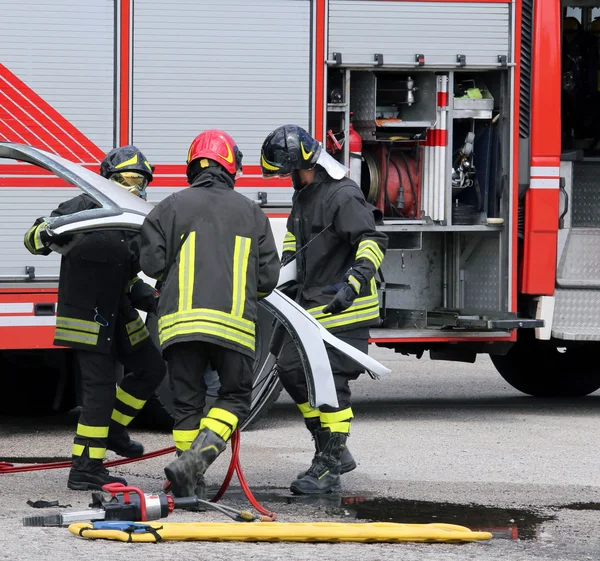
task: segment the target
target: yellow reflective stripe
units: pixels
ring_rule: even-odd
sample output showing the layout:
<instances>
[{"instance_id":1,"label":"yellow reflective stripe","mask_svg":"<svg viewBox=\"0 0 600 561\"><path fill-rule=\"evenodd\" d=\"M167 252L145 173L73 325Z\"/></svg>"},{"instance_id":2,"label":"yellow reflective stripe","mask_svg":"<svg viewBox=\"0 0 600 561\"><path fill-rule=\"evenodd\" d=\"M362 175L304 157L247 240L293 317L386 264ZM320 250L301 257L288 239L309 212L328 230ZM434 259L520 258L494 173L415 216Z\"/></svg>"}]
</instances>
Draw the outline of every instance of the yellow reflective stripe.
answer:
<instances>
[{"instance_id":1,"label":"yellow reflective stripe","mask_svg":"<svg viewBox=\"0 0 600 561\"><path fill-rule=\"evenodd\" d=\"M183 452L189 450L191 447L192 442L181 442L175 441L175 446L179 451Z\"/></svg>"},{"instance_id":2,"label":"yellow reflective stripe","mask_svg":"<svg viewBox=\"0 0 600 561\"><path fill-rule=\"evenodd\" d=\"M172 433L174 441L179 443L183 442L187 442L192 443L198 435L199 431L199 427L198 429L186 430L173 430Z\"/></svg>"},{"instance_id":3,"label":"yellow reflective stripe","mask_svg":"<svg viewBox=\"0 0 600 561\"><path fill-rule=\"evenodd\" d=\"M369 251L373 253L376 258L380 263L384 260L384 255L377 243L373 240L364 240L359 243L357 250L357 256L363 252Z\"/></svg>"},{"instance_id":4,"label":"yellow reflective stripe","mask_svg":"<svg viewBox=\"0 0 600 561\"><path fill-rule=\"evenodd\" d=\"M116 398L120 401L133 408L139 410L145 405L146 401L147 400L139 399L125 391L120 387L118 387L116 393Z\"/></svg>"},{"instance_id":5,"label":"yellow reflective stripe","mask_svg":"<svg viewBox=\"0 0 600 561\"><path fill-rule=\"evenodd\" d=\"M25 234L24 239L24 243L26 247L30 253L35 253L35 249L33 247L30 242L30 237L31 237L34 230L37 226L38 225L33 225Z\"/></svg>"},{"instance_id":6,"label":"yellow reflective stripe","mask_svg":"<svg viewBox=\"0 0 600 561\"><path fill-rule=\"evenodd\" d=\"M144 323L139 316L136 319L126 324L126 329L128 334L132 334L133 332L137 331L145 326Z\"/></svg>"},{"instance_id":7,"label":"yellow reflective stripe","mask_svg":"<svg viewBox=\"0 0 600 561\"><path fill-rule=\"evenodd\" d=\"M357 260L363 258L367 259L368 260L374 265L375 269L379 269L380 263L373 255L371 252L367 252L360 255L357 254L356 257Z\"/></svg>"},{"instance_id":8,"label":"yellow reflective stripe","mask_svg":"<svg viewBox=\"0 0 600 561\"><path fill-rule=\"evenodd\" d=\"M306 403L298 404L297 405L304 418L312 418L319 417L320 413L318 409L313 409L307 401Z\"/></svg>"},{"instance_id":9,"label":"yellow reflective stripe","mask_svg":"<svg viewBox=\"0 0 600 561\"><path fill-rule=\"evenodd\" d=\"M91 321L83 320L61 316L56 317L56 323L57 327L69 328L74 330L86 332L95 334L99 333L100 329L100 325L95 322Z\"/></svg>"},{"instance_id":10,"label":"yellow reflective stripe","mask_svg":"<svg viewBox=\"0 0 600 561\"><path fill-rule=\"evenodd\" d=\"M359 294L361 289L361 285L360 283L354 276L350 275L348 279L349 284L350 284L356 293L357 294Z\"/></svg>"},{"instance_id":11,"label":"yellow reflective stripe","mask_svg":"<svg viewBox=\"0 0 600 561\"><path fill-rule=\"evenodd\" d=\"M147 330L145 326L143 326L143 328L139 331L129 336L131 345L135 345L146 339L150 335L148 330Z\"/></svg>"},{"instance_id":12,"label":"yellow reflective stripe","mask_svg":"<svg viewBox=\"0 0 600 561\"><path fill-rule=\"evenodd\" d=\"M152 168L148 161L146 160L144 160L144 164L151 173L152 173Z\"/></svg>"},{"instance_id":13,"label":"yellow reflective stripe","mask_svg":"<svg viewBox=\"0 0 600 561\"><path fill-rule=\"evenodd\" d=\"M108 438L109 426L91 426L85 425L78 423L77 428L76 435L89 438Z\"/></svg>"},{"instance_id":14,"label":"yellow reflective stripe","mask_svg":"<svg viewBox=\"0 0 600 561\"><path fill-rule=\"evenodd\" d=\"M234 414L226 410L217 407L213 407L208 411L207 417L221 421L226 423L231 426L234 431L237 426L238 422L238 417Z\"/></svg>"},{"instance_id":15,"label":"yellow reflective stripe","mask_svg":"<svg viewBox=\"0 0 600 561\"><path fill-rule=\"evenodd\" d=\"M347 421L354 417L353 412L351 408L346 408L336 412L320 412L320 419L323 424L328 423L333 423L343 421Z\"/></svg>"},{"instance_id":16,"label":"yellow reflective stripe","mask_svg":"<svg viewBox=\"0 0 600 561\"><path fill-rule=\"evenodd\" d=\"M261 155L261 166L268 170L275 171L277 171L281 168L272 165L268 163L265 159L263 155Z\"/></svg>"},{"instance_id":17,"label":"yellow reflective stripe","mask_svg":"<svg viewBox=\"0 0 600 561\"><path fill-rule=\"evenodd\" d=\"M287 231L283 241L283 252L288 251L295 251L296 247L296 239L293 233Z\"/></svg>"},{"instance_id":18,"label":"yellow reflective stripe","mask_svg":"<svg viewBox=\"0 0 600 561\"><path fill-rule=\"evenodd\" d=\"M132 421L134 417L126 415L120 412L115 409L112 413L111 418L111 419L120 424L124 426L128 426Z\"/></svg>"},{"instance_id":19,"label":"yellow reflective stripe","mask_svg":"<svg viewBox=\"0 0 600 561\"><path fill-rule=\"evenodd\" d=\"M236 236L235 241L233 264L233 282L232 305L231 314L239 318L243 315L245 304L248 261L251 244L251 239L246 237Z\"/></svg>"},{"instance_id":20,"label":"yellow reflective stripe","mask_svg":"<svg viewBox=\"0 0 600 561\"><path fill-rule=\"evenodd\" d=\"M38 251L42 249L45 247L41 239L41 232L47 227L46 223L43 222L36 226L35 233L33 237L34 245L35 250Z\"/></svg>"},{"instance_id":21,"label":"yellow reflective stripe","mask_svg":"<svg viewBox=\"0 0 600 561\"><path fill-rule=\"evenodd\" d=\"M322 421L322 428L329 428L332 433L335 432L340 433L349 434L350 430L351 422L323 423Z\"/></svg>"},{"instance_id":22,"label":"yellow reflective stripe","mask_svg":"<svg viewBox=\"0 0 600 561\"><path fill-rule=\"evenodd\" d=\"M232 326L250 335L254 336L255 332L255 325L252 321L239 317L235 317L231 314L217 310L199 308L190 310L186 312L177 312L164 316L159 319L158 326L159 330L171 327L179 323L191 321L211 321Z\"/></svg>"},{"instance_id":23,"label":"yellow reflective stripe","mask_svg":"<svg viewBox=\"0 0 600 561\"><path fill-rule=\"evenodd\" d=\"M195 250L196 232L190 232L180 252L179 275L179 304L178 309L182 311L192 310L192 302L194 282Z\"/></svg>"},{"instance_id":24,"label":"yellow reflective stripe","mask_svg":"<svg viewBox=\"0 0 600 561\"><path fill-rule=\"evenodd\" d=\"M207 418L203 418L200 423L200 429L206 429L210 430L220 436L223 440L227 441L230 437L233 431L231 427L223 422L216 419Z\"/></svg>"},{"instance_id":25,"label":"yellow reflective stripe","mask_svg":"<svg viewBox=\"0 0 600 561\"><path fill-rule=\"evenodd\" d=\"M379 307L379 300L378 295L371 295L373 294L364 297L356 298L351 306L346 310L335 316L336 317L346 314L350 314L356 311L363 310L375 306ZM324 305L307 310L316 320L327 319L333 317L331 314L323 314Z\"/></svg>"},{"instance_id":26,"label":"yellow reflective stripe","mask_svg":"<svg viewBox=\"0 0 600 561\"><path fill-rule=\"evenodd\" d=\"M88 335L75 331L57 328L55 330L55 338L65 341L76 343L88 344L93 346L97 345L98 340L98 336Z\"/></svg>"},{"instance_id":27,"label":"yellow reflective stripe","mask_svg":"<svg viewBox=\"0 0 600 561\"><path fill-rule=\"evenodd\" d=\"M333 328L376 319L380 317L379 306L369 309L363 312L357 312L345 315L341 314L318 320L321 325L326 328Z\"/></svg>"},{"instance_id":28,"label":"yellow reflective stripe","mask_svg":"<svg viewBox=\"0 0 600 561\"><path fill-rule=\"evenodd\" d=\"M91 459L95 459L102 460L104 459L106 451L106 448L88 447L88 454Z\"/></svg>"},{"instance_id":29,"label":"yellow reflective stripe","mask_svg":"<svg viewBox=\"0 0 600 561\"><path fill-rule=\"evenodd\" d=\"M85 451L85 446L78 444L73 444L72 449L72 455L75 456L82 456L84 449Z\"/></svg>"},{"instance_id":30,"label":"yellow reflective stripe","mask_svg":"<svg viewBox=\"0 0 600 561\"><path fill-rule=\"evenodd\" d=\"M94 459L104 459L106 448L90 447L88 449L89 458ZM85 446L78 444L73 444L72 449L72 455L75 456L81 457L85 450Z\"/></svg>"},{"instance_id":31,"label":"yellow reflective stripe","mask_svg":"<svg viewBox=\"0 0 600 561\"><path fill-rule=\"evenodd\" d=\"M159 337L161 345L172 338L181 335L187 335L197 333L202 333L226 339L246 347L254 351L255 349L255 337L251 336L231 328L207 322L199 321L172 326L159 331Z\"/></svg>"},{"instance_id":32,"label":"yellow reflective stripe","mask_svg":"<svg viewBox=\"0 0 600 561\"><path fill-rule=\"evenodd\" d=\"M115 165L115 169L123 168L124 167L138 163L138 156L136 153L133 157L119 164Z\"/></svg>"}]
</instances>

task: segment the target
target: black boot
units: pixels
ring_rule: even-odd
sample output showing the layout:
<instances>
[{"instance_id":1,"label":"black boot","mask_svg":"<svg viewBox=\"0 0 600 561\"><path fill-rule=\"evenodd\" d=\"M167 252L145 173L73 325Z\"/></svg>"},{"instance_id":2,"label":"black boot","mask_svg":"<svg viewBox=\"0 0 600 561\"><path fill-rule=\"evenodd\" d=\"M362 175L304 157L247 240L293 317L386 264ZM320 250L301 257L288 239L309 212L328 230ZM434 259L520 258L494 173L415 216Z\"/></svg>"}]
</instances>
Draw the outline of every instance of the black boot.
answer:
<instances>
[{"instance_id":1,"label":"black boot","mask_svg":"<svg viewBox=\"0 0 600 561\"><path fill-rule=\"evenodd\" d=\"M322 429L321 427L319 417L305 419L305 424L312 435L315 443L315 454L312 461L314 462L320 450L324 448L328 441L331 433L329 429ZM340 460L341 464L341 469L340 474L344 474L353 470L358 466L349 449L345 447ZM297 474L298 479L302 478L306 473L306 471L302 471Z\"/></svg>"},{"instance_id":2,"label":"black boot","mask_svg":"<svg viewBox=\"0 0 600 561\"><path fill-rule=\"evenodd\" d=\"M323 449L317 454L313 463L304 476L292 482L290 489L294 494L307 495L313 495L331 493L336 493L341 491L340 473L341 473L341 457L346 446L347 435L342 433L330 433L330 437Z\"/></svg>"},{"instance_id":3,"label":"black boot","mask_svg":"<svg viewBox=\"0 0 600 561\"><path fill-rule=\"evenodd\" d=\"M204 475L200 475L196 482L196 486L195 493L198 498L202 500L207 500L207 493L206 484L205 480ZM204 512L207 510L206 506L198 505L199 506L186 508L185 510L195 512ZM163 490L166 494L171 491L171 483L167 478L163 484ZM183 452L177 448L176 453L176 457L179 458Z\"/></svg>"},{"instance_id":4,"label":"black boot","mask_svg":"<svg viewBox=\"0 0 600 561\"><path fill-rule=\"evenodd\" d=\"M192 444L189 450L183 452L180 457L169 464L164 468L165 475L171 483L172 494L176 497L195 496L198 486L202 487L200 476L203 476L206 470L226 448L226 441L209 429L202 429Z\"/></svg>"},{"instance_id":5,"label":"black boot","mask_svg":"<svg viewBox=\"0 0 600 561\"><path fill-rule=\"evenodd\" d=\"M113 451L118 455L128 458L140 458L144 453L144 448L141 443L131 439L126 427L113 421L110 426L107 442L107 449Z\"/></svg>"},{"instance_id":6,"label":"black boot","mask_svg":"<svg viewBox=\"0 0 600 561\"><path fill-rule=\"evenodd\" d=\"M126 480L119 477L111 476L109 472L104 466L102 460L96 459L90 459L84 450L84 455L80 456L73 456L72 465L69 475L67 485L69 489L76 490L101 490L103 485L111 483L120 483L127 486Z\"/></svg>"}]
</instances>

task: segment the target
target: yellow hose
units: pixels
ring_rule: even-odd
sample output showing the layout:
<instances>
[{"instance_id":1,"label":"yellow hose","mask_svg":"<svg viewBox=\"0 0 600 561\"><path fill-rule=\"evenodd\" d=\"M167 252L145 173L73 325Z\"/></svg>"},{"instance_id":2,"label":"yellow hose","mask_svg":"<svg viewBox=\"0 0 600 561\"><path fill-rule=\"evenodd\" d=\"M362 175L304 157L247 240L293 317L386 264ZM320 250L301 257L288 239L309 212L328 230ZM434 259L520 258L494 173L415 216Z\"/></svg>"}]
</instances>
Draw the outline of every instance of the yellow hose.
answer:
<instances>
[{"instance_id":1,"label":"yellow hose","mask_svg":"<svg viewBox=\"0 0 600 561\"><path fill-rule=\"evenodd\" d=\"M492 533L472 531L464 526L440 523L422 524L374 523L331 523L327 522L307 523L237 523L218 522L196 523L170 523L150 522L149 524L163 540L232 541L303 542L458 542L488 540L492 538ZM75 523L68 527L69 531L76 535L86 538L139 542L157 542L153 533L129 533L118 530L94 530L91 523Z\"/></svg>"}]
</instances>

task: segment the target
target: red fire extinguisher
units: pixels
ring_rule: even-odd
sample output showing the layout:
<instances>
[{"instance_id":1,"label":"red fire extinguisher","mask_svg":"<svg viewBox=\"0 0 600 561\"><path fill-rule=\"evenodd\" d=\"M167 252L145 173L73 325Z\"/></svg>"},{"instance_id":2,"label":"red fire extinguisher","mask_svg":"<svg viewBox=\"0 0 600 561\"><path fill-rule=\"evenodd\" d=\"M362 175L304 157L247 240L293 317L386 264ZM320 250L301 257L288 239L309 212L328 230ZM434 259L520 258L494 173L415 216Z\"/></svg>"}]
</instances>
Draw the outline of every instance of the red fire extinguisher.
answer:
<instances>
[{"instance_id":1,"label":"red fire extinguisher","mask_svg":"<svg viewBox=\"0 0 600 561\"><path fill-rule=\"evenodd\" d=\"M360 188L361 182L362 156L362 139L359 133L355 129L352 122L353 113L350 113L349 134L349 145L350 167L350 178L355 181Z\"/></svg>"}]
</instances>

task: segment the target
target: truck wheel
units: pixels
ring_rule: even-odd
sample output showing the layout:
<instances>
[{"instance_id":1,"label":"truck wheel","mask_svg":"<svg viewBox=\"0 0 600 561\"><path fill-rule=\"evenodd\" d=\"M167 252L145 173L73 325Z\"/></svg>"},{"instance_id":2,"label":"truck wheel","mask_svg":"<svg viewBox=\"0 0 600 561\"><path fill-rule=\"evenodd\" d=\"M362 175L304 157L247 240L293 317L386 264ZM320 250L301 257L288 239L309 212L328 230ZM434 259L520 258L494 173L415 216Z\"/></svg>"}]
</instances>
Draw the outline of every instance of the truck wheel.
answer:
<instances>
[{"instance_id":1,"label":"truck wheel","mask_svg":"<svg viewBox=\"0 0 600 561\"><path fill-rule=\"evenodd\" d=\"M505 355L491 355L492 362L503 378L515 389L535 397L576 397L588 395L600 388L600 365L597 360L600 355L600 345L593 343L565 348L555 341L536 340L532 329L519 332L517 341Z\"/></svg>"},{"instance_id":2,"label":"truck wheel","mask_svg":"<svg viewBox=\"0 0 600 561\"><path fill-rule=\"evenodd\" d=\"M258 319L256 329L256 355L253 371L254 375L251 408L249 416L241 426L241 430L246 430L253 426L261 417L267 413L280 395L282 388L272 361L265 365L266 360L273 357L269 352L270 341L273 330L274 318L263 306L258 306ZM147 402L142 411L134 421L134 426L157 430L172 430L173 420L171 416L173 411L172 396L167 375L151 399ZM147 326L156 345L158 345L157 319L154 314L147 319ZM212 389L210 383L206 402L205 412L215 402L218 385L218 379Z\"/></svg>"}]
</instances>

